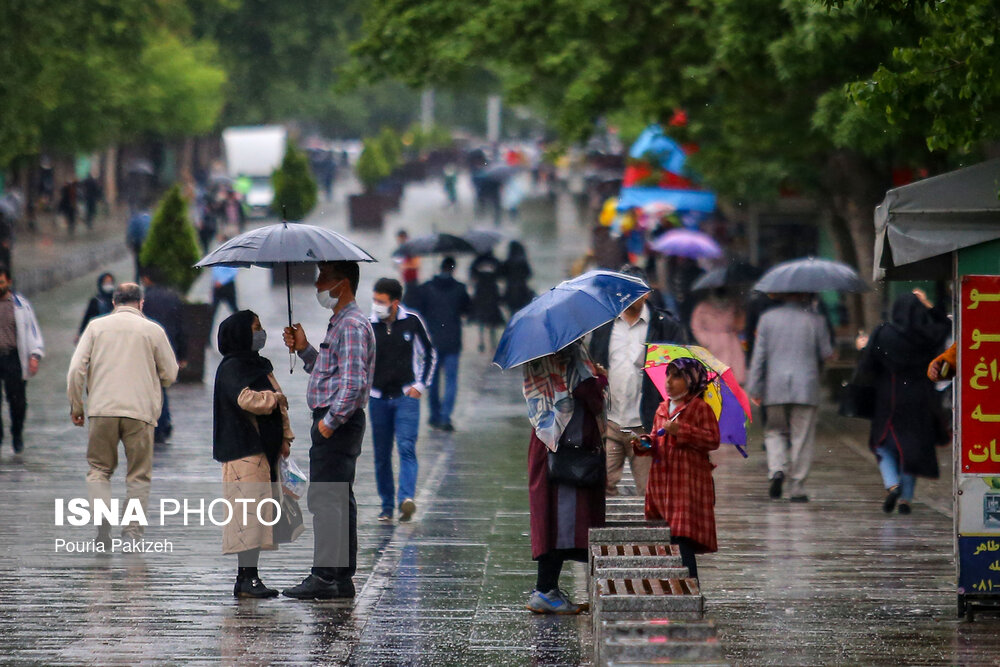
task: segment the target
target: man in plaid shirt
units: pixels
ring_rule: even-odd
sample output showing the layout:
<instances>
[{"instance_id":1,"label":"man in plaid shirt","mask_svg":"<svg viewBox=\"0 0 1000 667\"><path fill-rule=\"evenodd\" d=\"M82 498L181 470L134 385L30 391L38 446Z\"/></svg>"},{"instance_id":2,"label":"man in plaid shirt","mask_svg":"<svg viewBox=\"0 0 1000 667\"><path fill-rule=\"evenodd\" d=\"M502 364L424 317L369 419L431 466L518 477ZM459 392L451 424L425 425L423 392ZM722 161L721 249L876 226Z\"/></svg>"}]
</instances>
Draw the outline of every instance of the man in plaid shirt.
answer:
<instances>
[{"instance_id":1,"label":"man in plaid shirt","mask_svg":"<svg viewBox=\"0 0 1000 667\"><path fill-rule=\"evenodd\" d=\"M284 342L289 349L297 352L310 376L307 392L307 403L313 414L308 506L314 517L314 560L311 574L298 585L283 591L284 595L300 599L354 598L355 592L352 578L356 570L357 538L357 508L353 490L356 461L360 453L365 427L364 407L368 400L373 379L375 359L375 341L372 326L354 300L359 280L359 268L356 262L329 262L320 264L320 274L315 283L319 305L333 310L324 341L317 349L310 345L300 324L284 329ZM341 514L334 483L348 483L349 509L349 566L332 566L343 552L339 531L329 529Z\"/></svg>"}]
</instances>

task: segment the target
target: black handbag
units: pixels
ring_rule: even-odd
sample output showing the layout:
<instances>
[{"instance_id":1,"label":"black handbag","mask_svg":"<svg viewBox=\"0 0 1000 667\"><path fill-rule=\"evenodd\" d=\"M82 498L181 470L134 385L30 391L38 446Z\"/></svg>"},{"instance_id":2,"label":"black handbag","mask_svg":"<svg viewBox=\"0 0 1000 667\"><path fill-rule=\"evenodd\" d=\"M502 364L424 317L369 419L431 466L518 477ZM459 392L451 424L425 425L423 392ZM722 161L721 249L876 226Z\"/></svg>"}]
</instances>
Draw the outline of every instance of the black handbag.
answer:
<instances>
[{"instance_id":1,"label":"black handbag","mask_svg":"<svg viewBox=\"0 0 1000 667\"><path fill-rule=\"evenodd\" d=\"M573 415L561 436L556 452L548 452L548 477L550 482L577 487L592 487L604 484L606 469L604 450L599 444L597 447L589 446L584 442L583 429L585 410L583 403L575 398Z\"/></svg>"},{"instance_id":2,"label":"black handbag","mask_svg":"<svg viewBox=\"0 0 1000 667\"><path fill-rule=\"evenodd\" d=\"M875 387L858 384L853 381L842 383L838 414L844 417L867 419L873 419L875 406Z\"/></svg>"},{"instance_id":3,"label":"black handbag","mask_svg":"<svg viewBox=\"0 0 1000 667\"><path fill-rule=\"evenodd\" d=\"M281 511L278 520L272 527L272 536L275 543L280 544L290 543L296 540L304 530L304 523L301 509L297 501L287 494L283 494L280 505Z\"/></svg>"}]
</instances>

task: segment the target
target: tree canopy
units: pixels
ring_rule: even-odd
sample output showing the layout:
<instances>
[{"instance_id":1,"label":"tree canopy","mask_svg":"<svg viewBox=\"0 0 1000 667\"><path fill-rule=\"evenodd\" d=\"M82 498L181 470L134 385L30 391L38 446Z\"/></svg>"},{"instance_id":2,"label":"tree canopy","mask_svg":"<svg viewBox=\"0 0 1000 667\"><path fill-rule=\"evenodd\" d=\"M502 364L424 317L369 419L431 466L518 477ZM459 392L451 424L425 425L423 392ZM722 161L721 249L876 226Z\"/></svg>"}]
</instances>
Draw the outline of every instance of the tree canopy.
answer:
<instances>
[{"instance_id":1,"label":"tree canopy","mask_svg":"<svg viewBox=\"0 0 1000 667\"><path fill-rule=\"evenodd\" d=\"M224 73L216 64L213 46L193 39L187 30L189 16L178 0L89 0L78 2L13 0L0 4L0 66L4 72L0 85L0 166L18 156L35 154L43 150L82 151L98 148L113 140L127 139L151 132L169 135L200 132L213 125L220 109Z\"/></svg>"}]
</instances>

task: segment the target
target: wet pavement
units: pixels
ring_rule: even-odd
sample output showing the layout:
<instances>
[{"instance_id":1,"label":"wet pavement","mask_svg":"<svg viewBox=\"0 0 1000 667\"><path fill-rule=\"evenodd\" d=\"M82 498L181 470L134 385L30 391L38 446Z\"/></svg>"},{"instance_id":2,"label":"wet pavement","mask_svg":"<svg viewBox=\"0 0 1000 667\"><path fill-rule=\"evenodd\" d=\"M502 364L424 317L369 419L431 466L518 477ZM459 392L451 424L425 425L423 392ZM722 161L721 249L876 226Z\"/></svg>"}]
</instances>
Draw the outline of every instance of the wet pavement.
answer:
<instances>
[{"instance_id":1,"label":"wet pavement","mask_svg":"<svg viewBox=\"0 0 1000 667\"><path fill-rule=\"evenodd\" d=\"M528 540L526 457L528 429L517 373L499 373L477 349L477 331L467 328L454 435L420 429L417 513L412 523L380 526L369 438L358 465L359 541L358 597L352 602L303 603L287 599L237 602L231 596L235 561L220 554L221 533L215 527L187 531L151 526L147 538L171 537L181 553L102 556L81 553L57 562L43 549L54 495L84 495L85 432L69 424L64 378L77 325L96 273L33 297L49 347L40 375L30 382L26 460L13 463L9 443L0 453L0 495L5 519L0 525L0 662L13 664L150 663L429 665L589 665L592 644L588 617L537 617L522 609L535 575ZM747 461L728 449L716 456L720 552L698 559L708 616L717 622L729 661L736 664L1000 664L998 621L985 616L971 624L956 620L948 453L942 450L943 480L919 483L912 516L883 515L881 481L865 443L864 424L823 415L807 506L767 499L765 458L756 443ZM153 499L192 492L218 492L220 466L211 459L211 382L171 389L175 428L171 444L155 453ZM363 268L359 302L367 310L373 280L396 272L388 258L396 229L462 231L473 221L467 189L459 211L445 209L443 191L430 184L408 189L401 215L390 217L382 233L347 233L384 262ZM536 272L533 287L543 290L564 277L571 261L584 250L588 236L569 200L561 199L555 209L526 205L521 221L504 228L524 238ZM284 322L284 285L273 285L268 270L242 271L238 281L240 305L256 310L270 334L266 350L290 399L293 426L301 434L292 454L305 468L309 418L304 399L306 376L299 367L290 376L278 333ZM261 575L270 586L295 584L308 570L311 541L308 533L290 547L261 556ZM293 288L294 312L312 338L321 336L326 321L308 285ZM566 570L561 585L577 600L586 596L583 566ZM315 221L345 232L343 199L338 198ZM212 378L219 354L209 351L206 378ZM207 299L208 285L203 279L191 295ZM130 265L125 259L108 268L126 276ZM432 261L424 262L423 278L432 274ZM465 276L469 260L462 260L457 275Z\"/></svg>"}]
</instances>

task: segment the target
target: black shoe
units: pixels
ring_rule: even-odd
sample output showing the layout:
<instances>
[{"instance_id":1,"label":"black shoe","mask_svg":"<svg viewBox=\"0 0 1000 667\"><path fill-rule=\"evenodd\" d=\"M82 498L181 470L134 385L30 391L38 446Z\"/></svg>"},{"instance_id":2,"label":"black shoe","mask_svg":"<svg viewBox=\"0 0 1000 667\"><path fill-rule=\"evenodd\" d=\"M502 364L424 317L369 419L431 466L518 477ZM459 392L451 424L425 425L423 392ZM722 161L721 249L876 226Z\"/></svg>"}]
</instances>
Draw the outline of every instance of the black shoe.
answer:
<instances>
[{"instance_id":1,"label":"black shoe","mask_svg":"<svg viewBox=\"0 0 1000 667\"><path fill-rule=\"evenodd\" d=\"M13 449L15 454L20 454L24 449L24 445L23 438L19 436L15 436L12 440Z\"/></svg>"},{"instance_id":2,"label":"black shoe","mask_svg":"<svg viewBox=\"0 0 1000 667\"><path fill-rule=\"evenodd\" d=\"M803 494L798 495L794 495L789 498L789 501L793 503L808 503L809 499L807 495Z\"/></svg>"},{"instance_id":3,"label":"black shoe","mask_svg":"<svg viewBox=\"0 0 1000 667\"><path fill-rule=\"evenodd\" d=\"M233 595L237 598L271 598L279 596L279 591L265 586L259 578L253 577L254 578L241 579L237 578L234 588Z\"/></svg>"},{"instance_id":4,"label":"black shoe","mask_svg":"<svg viewBox=\"0 0 1000 667\"><path fill-rule=\"evenodd\" d=\"M348 581L342 582L325 580L316 575L310 574L297 586L283 590L282 594L288 597L305 600L316 599L354 598L355 593L353 582Z\"/></svg>"},{"instance_id":5,"label":"black shoe","mask_svg":"<svg viewBox=\"0 0 1000 667\"><path fill-rule=\"evenodd\" d=\"M775 499L780 498L782 494L782 488L784 476L784 473L779 471L772 477L769 489L769 497Z\"/></svg>"},{"instance_id":6,"label":"black shoe","mask_svg":"<svg viewBox=\"0 0 1000 667\"><path fill-rule=\"evenodd\" d=\"M911 514L912 510L910 504L904 501L899 503L898 510L899 514L903 515L907 515Z\"/></svg>"},{"instance_id":7,"label":"black shoe","mask_svg":"<svg viewBox=\"0 0 1000 667\"><path fill-rule=\"evenodd\" d=\"M433 421L429 421L428 424L432 430L440 430L442 425L438 422Z\"/></svg>"},{"instance_id":8,"label":"black shoe","mask_svg":"<svg viewBox=\"0 0 1000 667\"><path fill-rule=\"evenodd\" d=\"M898 500L901 494L901 491L898 485L897 485L890 488L887 493L885 500L884 500L882 508L885 513L891 513L895 507Z\"/></svg>"},{"instance_id":9,"label":"black shoe","mask_svg":"<svg viewBox=\"0 0 1000 667\"><path fill-rule=\"evenodd\" d=\"M444 423L439 426L440 430L447 432L454 432L455 428L450 421Z\"/></svg>"}]
</instances>

